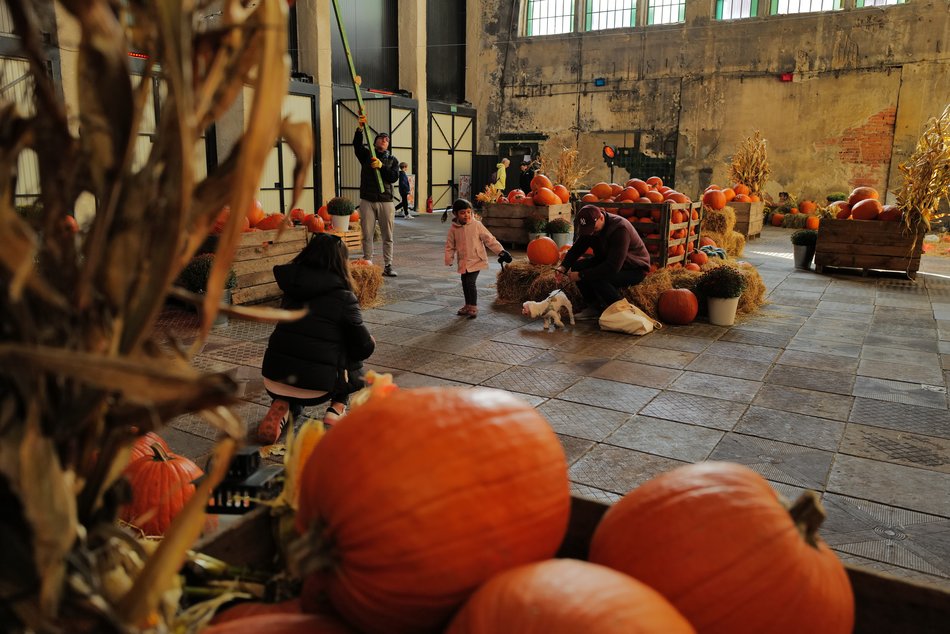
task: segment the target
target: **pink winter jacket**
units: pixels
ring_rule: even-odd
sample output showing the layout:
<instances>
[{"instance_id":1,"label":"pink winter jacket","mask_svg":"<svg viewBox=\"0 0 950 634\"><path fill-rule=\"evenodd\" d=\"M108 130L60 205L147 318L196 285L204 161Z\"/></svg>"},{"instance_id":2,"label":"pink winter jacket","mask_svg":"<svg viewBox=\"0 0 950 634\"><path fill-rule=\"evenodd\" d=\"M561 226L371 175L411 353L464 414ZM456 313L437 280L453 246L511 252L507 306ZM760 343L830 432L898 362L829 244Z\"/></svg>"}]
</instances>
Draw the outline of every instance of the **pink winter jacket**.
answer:
<instances>
[{"instance_id":1,"label":"pink winter jacket","mask_svg":"<svg viewBox=\"0 0 950 634\"><path fill-rule=\"evenodd\" d=\"M481 222L473 219L467 225L460 225L453 221L449 230L445 246L445 265L450 266L457 253L458 265L458 272L463 273L486 269L488 265L486 247L497 254L504 250L502 246Z\"/></svg>"}]
</instances>

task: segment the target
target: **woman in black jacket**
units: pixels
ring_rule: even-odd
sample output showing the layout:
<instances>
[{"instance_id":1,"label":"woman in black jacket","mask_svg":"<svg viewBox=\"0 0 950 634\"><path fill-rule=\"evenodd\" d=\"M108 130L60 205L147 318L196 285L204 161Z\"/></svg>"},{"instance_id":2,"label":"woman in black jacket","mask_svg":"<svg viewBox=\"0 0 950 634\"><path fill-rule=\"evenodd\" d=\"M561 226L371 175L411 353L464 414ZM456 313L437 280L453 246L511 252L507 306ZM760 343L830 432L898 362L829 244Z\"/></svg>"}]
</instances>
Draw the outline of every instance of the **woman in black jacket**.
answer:
<instances>
[{"instance_id":1,"label":"woman in black jacket","mask_svg":"<svg viewBox=\"0 0 950 634\"><path fill-rule=\"evenodd\" d=\"M309 308L307 315L296 321L279 323L270 337L262 365L265 388L274 401L258 428L258 441L264 444L274 444L280 436L283 425L293 420L303 407L329 402L325 422L332 423L344 413L350 394L363 386L362 363L375 350L375 341L364 324L349 272L347 247L337 235L320 233L313 235L309 243L289 264L274 266L274 276L283 294L282 307L288 309Z\"/></svg>"}]
</instances>

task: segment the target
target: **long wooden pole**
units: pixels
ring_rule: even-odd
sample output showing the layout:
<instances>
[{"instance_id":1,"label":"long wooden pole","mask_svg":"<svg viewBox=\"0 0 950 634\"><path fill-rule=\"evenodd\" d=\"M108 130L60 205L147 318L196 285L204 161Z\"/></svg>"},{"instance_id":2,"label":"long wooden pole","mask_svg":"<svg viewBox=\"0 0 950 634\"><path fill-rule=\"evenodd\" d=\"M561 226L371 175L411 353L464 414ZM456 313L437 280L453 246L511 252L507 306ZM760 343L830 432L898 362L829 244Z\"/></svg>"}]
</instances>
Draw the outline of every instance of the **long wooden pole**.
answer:
<instances>
[{"instance_id":1,"label":"long wooden pole","mask_svg":"<svg viewBox=\"0 0 950 634\"><path fill-rule=\"evenodd\" d=\"M345 30L344 24L339 7L338 0L332 0L335 14L350 72L354 90L358 105L358 109L360 117L365 117L366 112L360 89L358 78ZM365 140L369 146L372 158L376 160L375 144L369 139L365 125L361 121L360 126L363 130ZM381 193L385 192L384 185L379 170L374 170Z\"/></svg>"}]
</instances>

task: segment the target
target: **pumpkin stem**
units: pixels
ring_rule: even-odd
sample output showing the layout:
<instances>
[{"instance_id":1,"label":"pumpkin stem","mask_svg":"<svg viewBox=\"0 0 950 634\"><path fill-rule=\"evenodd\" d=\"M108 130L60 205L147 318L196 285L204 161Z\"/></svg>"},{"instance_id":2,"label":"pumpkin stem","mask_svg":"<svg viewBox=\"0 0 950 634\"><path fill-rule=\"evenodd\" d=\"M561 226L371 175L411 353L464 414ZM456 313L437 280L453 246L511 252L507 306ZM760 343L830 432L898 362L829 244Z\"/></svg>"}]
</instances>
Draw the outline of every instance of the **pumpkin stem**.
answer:
<instances>
[{"instance_id":1,"label":"pumpkin stem","mask_svg":"<svg viewBox=\"0 0 950 634\"><path fill-rule=\"evenodd\" d=\"M293 573L299 576L304 576L316 572L325 572L333 569L339 564L333 541L326 533L326 526L323 522L317 521L306 531L288 545L287 552L288 562Z\"/></svg>"},{"instance_id":2,"label":"pumpkin stem","mask_svg":"<svg viewBox=\"0 0 950 634\"><path fill-rule=\"evenodd\" d=\"M816 492L810 490L804 492L792 505L788 510L791 517L806 543L813 547L817 548L818 540L817 532L826 517L826 513Z\"/></svg>"},{"instance_id":3,"label":"pumpkin stem","mask_svg":"<svg viewBox=\"0 0 950 634\"><path fill-rule=\"evenodd\" d=\"M166 452L164 448L158 443L152 443L150 447L153 452L153 457L155 461L163 462L167 462L171 460L170 456Z\"/></svg>"}]
</instances>

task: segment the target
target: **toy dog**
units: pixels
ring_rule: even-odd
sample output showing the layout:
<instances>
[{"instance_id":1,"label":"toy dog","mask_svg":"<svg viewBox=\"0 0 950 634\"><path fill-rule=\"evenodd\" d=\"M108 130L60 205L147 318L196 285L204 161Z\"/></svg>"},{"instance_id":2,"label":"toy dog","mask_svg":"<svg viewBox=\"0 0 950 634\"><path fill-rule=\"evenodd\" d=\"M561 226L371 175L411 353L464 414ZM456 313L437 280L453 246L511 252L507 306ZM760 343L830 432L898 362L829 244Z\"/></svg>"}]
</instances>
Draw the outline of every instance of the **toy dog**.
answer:
<instances>
[{"instance_id":1,"label":"toy dog","mask_svg":"<svg viewBox=\"0 0 950 634\"><path fill-rule=\"evenodd\" d=\"M564 324L561 318L561 308L566 309L571 325L575 325L575 321L571 302L561 289L556 289L550 293L546 299L538 302L530 301L523 302L522 314L535 319L540 317L544 319L543 329L547 330L553 322L555 328L563 328Z\"/></svg>"}]
</instances>

